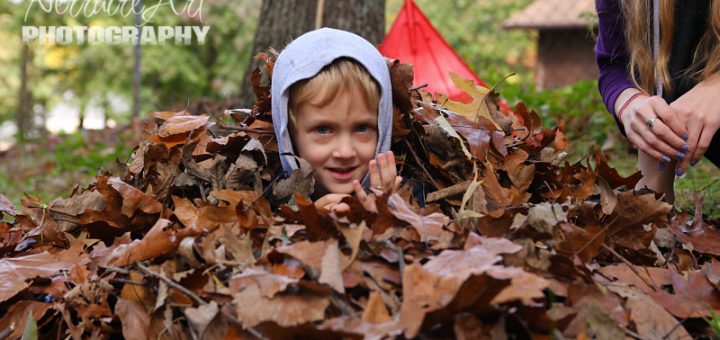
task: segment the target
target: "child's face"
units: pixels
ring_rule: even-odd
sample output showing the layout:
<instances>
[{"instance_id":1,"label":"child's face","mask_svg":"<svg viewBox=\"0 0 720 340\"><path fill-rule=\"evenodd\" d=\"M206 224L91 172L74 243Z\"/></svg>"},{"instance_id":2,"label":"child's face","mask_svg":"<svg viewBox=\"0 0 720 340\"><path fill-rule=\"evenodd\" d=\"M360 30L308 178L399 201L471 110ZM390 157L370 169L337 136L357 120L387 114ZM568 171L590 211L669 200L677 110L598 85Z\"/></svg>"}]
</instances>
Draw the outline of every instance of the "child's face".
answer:
<instances>
[{"instance_id":1,"label":"child's face","mask_svg":"<svg viewBox=\"0 0 720 340\"><path fill-rule=\"evenodd\" d=\"M329 193L353 193L353 180L361 181L368 170L368 162L372 160L376 149L378 136L377 121L377 112L372 111L366 103L360 90L354 87L337 94L334 100L322 107L313 105L312 101L303 103L298 106L296 114L296 123L294 129L294 142L301 158L305 159L312 165L317 183Z\"/></svg>"}]
</instances>

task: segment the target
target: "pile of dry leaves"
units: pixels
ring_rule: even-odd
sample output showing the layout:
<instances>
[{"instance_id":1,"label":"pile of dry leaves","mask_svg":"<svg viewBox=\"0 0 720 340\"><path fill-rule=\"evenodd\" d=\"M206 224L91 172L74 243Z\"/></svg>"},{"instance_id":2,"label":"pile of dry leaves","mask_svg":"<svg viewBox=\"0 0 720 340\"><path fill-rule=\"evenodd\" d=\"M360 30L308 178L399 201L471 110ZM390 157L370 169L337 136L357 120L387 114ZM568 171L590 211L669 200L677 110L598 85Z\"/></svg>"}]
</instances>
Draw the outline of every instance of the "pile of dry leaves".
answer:
<instances>
[{"instance_id":1,"label":"pile of dry leaves","mask_svg":"<svg viewBox=\"0 0 720 340\"><path fill-rule=\"evenodd\" d=\"M597 151L575 164L567 163L562 131L544 129L537 114L520 104L512 113L498 113L495 92L455 79L475 99L470 103L457 103L412 89L412 68L391 61L395 107L394 144L400 174L410 181L392 195L375 192L378 211L366 211L353 197L343 200L353 208L344 215L317 210L307 197L312 192L312 175L305 165L289 179L277 179L278 157L270 119L267 77L272 70L272 61L253 75L258 102L253 109L228 112L224 121L187 113L159 112L147 139L138 146L124 176L99 176L94 184L48 204L27 198L21 212L0 195L0 211L15 222L0 222L0 329L4 336L36 335L47 338L124 336L139 339L219 338L366 337L548 338L552 337L603 338L668 338L713 337L713 314L720 306L720 232L698 214L675 213L652 193L639 195L632 192L639 175L622 178Z\"/></svg>"}]
</instances>

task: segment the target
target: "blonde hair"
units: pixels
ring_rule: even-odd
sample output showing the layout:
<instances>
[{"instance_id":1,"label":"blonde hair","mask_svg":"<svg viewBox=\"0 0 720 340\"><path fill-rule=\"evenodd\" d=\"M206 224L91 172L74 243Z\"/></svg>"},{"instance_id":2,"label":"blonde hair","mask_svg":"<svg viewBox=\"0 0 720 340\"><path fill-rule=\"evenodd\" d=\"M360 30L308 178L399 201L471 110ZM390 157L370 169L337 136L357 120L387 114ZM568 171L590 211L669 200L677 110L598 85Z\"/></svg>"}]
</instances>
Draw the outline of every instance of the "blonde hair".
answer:
<instances>
[{"instance_id":1,"label":"blonde hair","mask_svg":"<svg viewBox=\"0 0 720 340\"><path fill-rule=\"evenodd\" d=\"M325 106L334 100L338 94L354 89L359 89L367 106L374 112L378 111L380 96L380 87L373 77L369 74L363 66L353 59L345 58L339 58L326 66L314 77L302 80L292 85L289 90L288 111L289 120L291 127L295 127L297 111L300 105L304 103L310 103L316 106Z\"/></svg>"},{"instance_id":2,"label":"blonde hair","mask_svg":"<svg viewBox=\"0 0 720 340\"><path fill-rule=\"evenodd\" d=\"M660 0L659 12L660 18L660 45L658 56L654 58L652 50L652 21L651 0L626 0L621 1L626 24L626 39L630 56L630 75L632 80L638 88L649 93L655 92L656 88L655 80L657 74L662 81L664 90L672 93L671 77L668 70L668 65L673 41L675 0ZM691 66L683 74L699 81L703 80L720 70L720 0L711 0L709 9L708 28L702 38L695 52Z\"/></svg>"}]
</instances>

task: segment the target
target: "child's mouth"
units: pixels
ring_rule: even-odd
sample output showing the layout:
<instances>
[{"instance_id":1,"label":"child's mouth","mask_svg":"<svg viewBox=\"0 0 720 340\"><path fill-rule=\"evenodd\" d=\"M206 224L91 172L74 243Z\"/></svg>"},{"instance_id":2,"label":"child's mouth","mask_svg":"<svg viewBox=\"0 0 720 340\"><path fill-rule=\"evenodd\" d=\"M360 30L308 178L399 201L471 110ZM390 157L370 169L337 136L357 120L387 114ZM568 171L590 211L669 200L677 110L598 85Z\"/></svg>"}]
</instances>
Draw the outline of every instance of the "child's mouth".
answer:
<instances>
[{"instance_id":1,"label":"child's mouth","mask_svg":"<svg viewBox=\"0 0 720 340\"><path fill-rule=\"evenodd\" d=\"M334 179L341 181L346 181L353 178L355 169L358 167L356 166L352 167L334 168L327 168Z\"/></svg>"}]
</instances>

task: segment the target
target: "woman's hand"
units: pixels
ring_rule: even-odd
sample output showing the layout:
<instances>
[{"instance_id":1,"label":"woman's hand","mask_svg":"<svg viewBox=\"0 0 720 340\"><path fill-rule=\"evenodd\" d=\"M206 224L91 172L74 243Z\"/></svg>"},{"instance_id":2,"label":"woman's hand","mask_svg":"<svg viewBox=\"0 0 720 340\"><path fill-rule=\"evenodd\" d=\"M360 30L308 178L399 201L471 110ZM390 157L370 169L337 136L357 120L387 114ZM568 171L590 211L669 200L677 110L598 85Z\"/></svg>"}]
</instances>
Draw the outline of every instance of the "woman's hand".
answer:
<instances>
[{"instance_id":1,"label":"woman's hand","mask_svg":"<svg viewBox=\"0 0 720 340\"><path fill-rule=\"evenodd\" d=\"M670 162L672 158L680 160L687 158L685 153L689 150L689 146L685 141L689 135L680 116L659 96L644 96L636 99L627 106L623 112L621 118L628 138L637 148L661 162L660 167L662 172L665 164Z\"/></svg>"},{"instance_id":2,"label":"woman's hand","mask_svg":"<svg viewBox=\"0 0 720 340\"><path fill-rule=\"evenodd\" d=\"M688 134L688 143L690 147L690 152L687 157L680 162L675 172L679 176L683 175L685 171L690 164L694 165L703 157L720 125L720 74L714 74L698 84L671 104L670 107L687 126Z\"/></svg>"}]
</instances>

